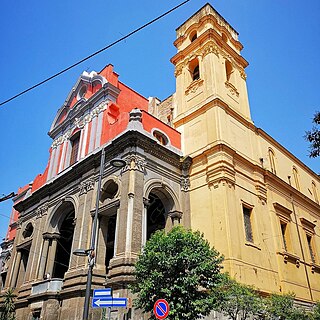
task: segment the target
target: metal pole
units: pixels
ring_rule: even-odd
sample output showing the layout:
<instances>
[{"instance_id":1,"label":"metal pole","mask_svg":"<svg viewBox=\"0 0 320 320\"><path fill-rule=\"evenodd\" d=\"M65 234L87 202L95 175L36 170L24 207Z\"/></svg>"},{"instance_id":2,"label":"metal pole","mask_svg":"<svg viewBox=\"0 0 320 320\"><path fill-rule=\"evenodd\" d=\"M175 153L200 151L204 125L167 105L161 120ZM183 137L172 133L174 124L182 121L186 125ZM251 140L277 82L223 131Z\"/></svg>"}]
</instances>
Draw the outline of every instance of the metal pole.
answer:
<instances>
[{"instance_id":1,"label":"metal pole","mask_svg":"<svg viewBox=\"0 0 320 320\"><path fill-rule=\"evenodd\" d=\"M111 307L108 307L108 320L111 320Z\"/></svg>"},{"instance_id":2,"label":"metal pole","mask_svg":"<svg viewBox=\"0 0 320 320\"><path fill-rule=\"evenodd\" d=\"M92 279L92 275L93 267L95 263L95 255L96 257L95 249L96 237L98 217L98 213L100 197L100 194L102 178L104 168L105 158L105 150L106 149L102 148L99 175L98 180L98 184L95 211L91 236L91 244L89 257L89 261L87 279L85 297L83 317L83 320L88 320L89 309L91 289Z\"/></svg>"}]
</instances>

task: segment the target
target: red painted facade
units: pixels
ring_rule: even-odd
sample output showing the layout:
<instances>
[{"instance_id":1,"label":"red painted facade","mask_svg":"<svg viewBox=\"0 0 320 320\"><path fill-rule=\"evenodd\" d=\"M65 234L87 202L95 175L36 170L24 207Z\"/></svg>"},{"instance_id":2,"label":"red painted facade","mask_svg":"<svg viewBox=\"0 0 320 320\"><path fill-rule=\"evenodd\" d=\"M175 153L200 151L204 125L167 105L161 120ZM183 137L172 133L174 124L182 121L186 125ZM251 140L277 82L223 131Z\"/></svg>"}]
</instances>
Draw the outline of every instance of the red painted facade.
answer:
<instances>
[{"instance_id":1,"label":"red painted facade","mask_svg":"<svg viewBox=\"0 0 320 320\"><path fill-rule=\"evenodd\" d=\"M167 137L170 146L180 149L181 145L180 133L174 129L148 113L149 101L144 97L118 80L118 74L113 71L113 66L110 64L98 73L84 73L79 79L76 86L70 93L66 102L58 114L51 128L52 136L54 140L53 146L49 149L50 154L48 164L43 174L40 174L36 176L32 185L24 187L30 190L28 195L36 191L57 175L63 174L63 170L70 166L70 156L72 148L72 137L76 132L80 132L80 138L77 162L84 158L91 152L110 141L126 130L129 122L129 112L138 107L142 112L142 125L144 130L152 137L154 130L163 134ZM104 97L104 85L107 86L111 83L114 96L111 97L99 112L94 113L86 120L85 125L72 127L68 138L61 138L65 134L62 130L63 123L67 124L75 120L70 115L73 108L81 108L89 98L93 102L95 97L99 98ZM13 239L15 235L16 229L11 227L18 218L18 212L13 209L8 232L8 238ZM19 192L26 192L25 189L19 189ZM86 114L82 115L88 117L88 109ZM93 106L93 110L99 106ZM110 100L115 98L115 101Z\"/></svg>"}]
</instances>

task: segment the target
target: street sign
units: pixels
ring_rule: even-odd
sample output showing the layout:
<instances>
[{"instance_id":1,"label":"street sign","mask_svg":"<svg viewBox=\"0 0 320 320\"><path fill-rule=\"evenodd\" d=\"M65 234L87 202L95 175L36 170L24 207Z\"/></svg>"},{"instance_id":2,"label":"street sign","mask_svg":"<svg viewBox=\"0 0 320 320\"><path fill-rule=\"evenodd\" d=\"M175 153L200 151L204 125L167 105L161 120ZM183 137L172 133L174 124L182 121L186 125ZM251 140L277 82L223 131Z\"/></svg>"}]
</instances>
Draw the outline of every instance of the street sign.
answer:
<instances>
[{"instance_id":1,"label":"street sign","mask_svg":"<svg viewBox=\"0 0 320 320\"><path fill-rule=\"evenodd\" d=\"M111 288L108 288L104 289L95 289L93 293L92 303L92 307L96 308L117 307L126 307L127 305L127 298L113 298L112 296L112 292Z\"/></svg>"},{"instance_id":2,"label":"street sign","mask_svg":"<svg viewBox=\"0 0 320 320\"><path fill-rule=\"evenodd\" d=\"M94 289L93 293L93 297L110 297L112 296L112 292L111 288L108 288L104 289Z\"/></svg>"},{"instance_id":3,"label":"street sign","mask_svg":"<svg viewBox=\"0 0 320 320\"><path fill-rule=\"evenodd\" d=\"M168 315L170 310L168 302L164 299L159 299L155 302L154 307L154 314L156 317L156 318L160 320L165 319Z\"/></svg>"},{"instance_id":4,"label":"street sign","mask_svg":"<svg viewBox=\"0 0 320 320\"><path fill-rule=\"evenodd\" d=\"M105 298L97 297L93 297L92 302L92 307L96 308L103 307L126 307L127 305L127 298L121 298L103 297Z\"/></svg>"}]
</instances>

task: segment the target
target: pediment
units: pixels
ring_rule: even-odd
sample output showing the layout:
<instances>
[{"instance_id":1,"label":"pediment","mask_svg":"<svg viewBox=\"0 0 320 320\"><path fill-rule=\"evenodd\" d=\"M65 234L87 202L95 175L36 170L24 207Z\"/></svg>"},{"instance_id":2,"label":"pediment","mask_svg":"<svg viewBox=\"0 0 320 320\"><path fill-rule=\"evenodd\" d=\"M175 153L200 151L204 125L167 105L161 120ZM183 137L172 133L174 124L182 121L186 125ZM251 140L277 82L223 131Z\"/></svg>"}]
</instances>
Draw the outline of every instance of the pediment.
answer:
<instances>
[{"instance_id":1,"label":"pediment","mask_svg":"<svg viewBox=\"0 0 320 320\"><path fill-rule=\"evenodd\" d=\"M56 116L52 124L49 132L51 132L58 126L62 123L69 118L70 112L71 109L76 108L80 105L86 102L89 98L103 87L107 82L105 78L94 71L89 73L84 71L70 91L64 103L58 111Z\"/></svg>"}]
</instances>

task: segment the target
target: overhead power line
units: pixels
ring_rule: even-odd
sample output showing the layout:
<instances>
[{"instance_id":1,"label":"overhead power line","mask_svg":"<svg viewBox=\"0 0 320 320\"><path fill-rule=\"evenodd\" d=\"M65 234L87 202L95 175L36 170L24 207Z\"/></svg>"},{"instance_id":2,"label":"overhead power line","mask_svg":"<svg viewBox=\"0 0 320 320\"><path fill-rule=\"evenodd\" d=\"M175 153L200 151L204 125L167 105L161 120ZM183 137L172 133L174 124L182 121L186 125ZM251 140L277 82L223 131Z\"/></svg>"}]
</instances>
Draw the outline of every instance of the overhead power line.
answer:
<instances>
[{"instance_id":1,"label":"overhead power line","mask_svg":"<svg viewBox=\"0 0 320 320\"><path fill-rule=\"evenodd\" d=\"M18 195L13 192L10 193L10 194L3 196L5 197L0 198L0 202L2 202L14 197L14 196Z\"/></svg>"},{"instance_id":2,"label":"overhead power line","mask_svg":"<svg viewBox=\"0 0 320 320\"><path fill-rule=\"evenodd\" d=\"M164 17L165 16L174 11L185 4L191 0L186 0L169 10L157 17L129 33L101 49L95 52L73 64L60 71L49 77L30 87L22 91L8 99L0 103L0 106L4 105L11 101L28 92L55 78L73 68L95 56L104 51L112 47L118 43L124 40L143 29Z\"/></svg>"}]
</instances>

